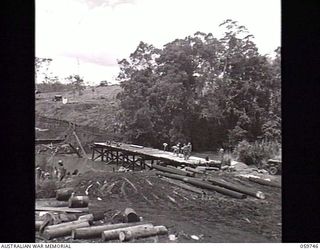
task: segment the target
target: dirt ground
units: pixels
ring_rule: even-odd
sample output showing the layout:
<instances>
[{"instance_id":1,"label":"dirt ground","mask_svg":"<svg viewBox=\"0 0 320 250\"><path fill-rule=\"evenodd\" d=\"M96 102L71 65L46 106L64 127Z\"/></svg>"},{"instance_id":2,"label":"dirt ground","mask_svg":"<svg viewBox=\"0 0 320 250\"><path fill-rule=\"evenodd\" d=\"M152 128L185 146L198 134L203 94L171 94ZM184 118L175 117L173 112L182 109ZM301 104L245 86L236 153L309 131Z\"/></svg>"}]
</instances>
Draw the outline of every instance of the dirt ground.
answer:
<instances>
[{"instance_id":1,"label":"dirt ground","mask_svg":"<svg viewBox=\"0 0 320 250\"><path fill-rule=\"evenodd\" d=\"M199 195L183 189L167 182L156 175L157 171L153 170L147 170L132 172L112 172L113 165L107 165L104 169L100 167L92 168L79 176L71 177L60 183L52 183L48 185L49 189L61 187L73 187L77 195L85 195L85 190L92 184L88 191L90 200L89 211L106 211L106 219L110 218L118 211L131 207L147 222L151 222L155 225L163 225L168 228L169 234L173 234L177 237L175 241L170 241L168 236L160 236L136 240L135 242L208 242L216 243L249 242L281 242L281 188L265 186L251 182L239 175L249 173L250 168L237 164L235 172L228 172L218 171L210 174L232 183L248 187L254 190L264 192L266 197L263 201L249 196L245 199L236 199L214 192L207 192L207 195ZM50 240L50 242L103 242L99 239L89 240L73 240L69 237ZM46 190L41 185L37 185L37 198L47 198L54 195ZM272 176L273 180L280 182L280 176ZM200 240L193 240L190 235L196 235ZM45 242L40 238L37 234L37 242ZM263 176L268 177L264 172ZM260 175L257 171L255 175Z\"/></svg>"}]
</instances>

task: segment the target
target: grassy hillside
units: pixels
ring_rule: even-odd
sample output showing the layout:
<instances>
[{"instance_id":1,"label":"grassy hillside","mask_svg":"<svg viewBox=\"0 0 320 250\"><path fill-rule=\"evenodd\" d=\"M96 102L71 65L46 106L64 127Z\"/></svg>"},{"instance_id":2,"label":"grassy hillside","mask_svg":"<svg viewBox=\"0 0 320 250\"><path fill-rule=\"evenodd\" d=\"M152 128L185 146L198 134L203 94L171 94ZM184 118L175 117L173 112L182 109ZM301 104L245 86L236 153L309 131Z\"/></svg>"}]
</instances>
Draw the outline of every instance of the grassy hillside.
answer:
<instances>
[{"instance_id":1,"label":"grassy hillside","mask_svg":"<svg viewBox=\"0 0 320 250\"><path fill-rule=\"evenodd\" d=\"M122 90L117 84L112 86L100 87L96 87L94 93L90 87L84 90L82 95L74 94L71 92L61 92L41 93L36 95L36 114L42 116L64 120L73 122L79 125L86 126L95 127L106 130L109 130L113 123L115 118L115 115L118 109L118 103L115 96ZM61 95L68 98L68 103L64 104L61 102L56 102L52 100L55 95Z\"/></svg>"}]
</instances>

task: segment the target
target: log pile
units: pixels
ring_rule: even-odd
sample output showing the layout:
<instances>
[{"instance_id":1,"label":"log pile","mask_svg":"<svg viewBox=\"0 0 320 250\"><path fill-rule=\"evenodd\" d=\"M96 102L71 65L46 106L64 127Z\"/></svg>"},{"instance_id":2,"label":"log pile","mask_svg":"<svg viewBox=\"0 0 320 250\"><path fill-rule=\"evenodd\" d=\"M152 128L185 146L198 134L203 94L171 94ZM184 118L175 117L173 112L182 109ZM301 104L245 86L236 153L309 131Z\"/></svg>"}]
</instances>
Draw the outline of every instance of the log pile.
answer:
<instances>
[{"instance_id":1,"label":"log pile","mask_svg":"<svg viewBox=\"0 0 320 250\"><path fill-rule=\"evenodd\" d=\"M164 226L155 226L151 223L143 222L133 208L126 208L124 211L116 213L119 219L121 218L119 223L115 223L111 217L108 222L105 217L98 213L86 213L73 213L69 210L68 213L64 213L65 218L69 218L71 220L61 220L61 214L53 213L51 210L44 215L37 218L35 225L36 231L38 231L40 236L47 240L51 240L55 238L64 237L70 237L75 240L82 239L90 239L99 238L103 241L117 240L121 242L124 241L129 241L135 239L167 234L169 230ZM83 197L75 199L76 196L72 196L69 200L72 204L76 201L77 206L83 206L83 201L88 206L89 201L87 197ZM99 225L93 223L99 219L100 220ZM61 207L51 208L54 209L61 209ZM80 208L67 208L69 209L78 209ZM78 204L80 200L82 203Z\"/></svg>"},{"instance_id":2,"label":"log pile","mask_svg":"<svg viewBox=\"0 0 320 250\"><path fill-rule=\"evenodd\" d=\"M200 168L193 169L189 167L186 167L185 170L179 169L175 169L156 165L155 168L160 171L155 174L161 177L167 177L162 179L181 188L200 194L205 194L205 190L211 190L230 197L239 199L243 199L247 197L247 195L260 199L265 199L265 195L262 191L253 190L241 185L237 184L233 184L223 180L203 175L205 169L198 169ZM278 184L273 182L255 178L249 178L249 180L265 185L275 186L279 187ZM197 174L197 178L193 177Z\"/></svg>"}]
</instances>

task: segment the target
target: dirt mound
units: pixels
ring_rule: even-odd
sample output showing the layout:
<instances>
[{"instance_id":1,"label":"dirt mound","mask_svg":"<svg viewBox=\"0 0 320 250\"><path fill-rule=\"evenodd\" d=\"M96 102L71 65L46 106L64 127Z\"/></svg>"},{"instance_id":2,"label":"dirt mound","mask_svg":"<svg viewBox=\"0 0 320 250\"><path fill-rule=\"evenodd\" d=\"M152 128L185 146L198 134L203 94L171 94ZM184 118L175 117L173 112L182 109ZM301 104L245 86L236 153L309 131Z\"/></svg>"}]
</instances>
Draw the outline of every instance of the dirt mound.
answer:
<instances>
[{"instance_id":1,"label":"dirt mound","mask_svg":"<svg viewBox=\"0 0 320 250\"><path fill-rule=\"evenodd\" d=\"M81 195L87 194L90 199L90 209L97 211L104 211L110 219L115 212L131 206L146 221L159 225L165 225L168 229L170 234L175 234L178 238L175 242L195 242L190 235L197 235L201 242L281 242L281 223L280 189L247 182L251 188L262 191L266 194L266 200L261 200L249 197L243 200L234 199L215 192L209 192L207 196L202 196L185 190L171 184L156 176L154 171L146 171L121 173L89 171L85 174L65 181L65 186L74 187L76 194ZM239 178L231 177L231 173L223 173L219 176L234 183L246 183L246 181ZM159 242L169 242L168 237L159 237ZM99 238L94 242L100 242Z\"/></svg>"}]
</instances>

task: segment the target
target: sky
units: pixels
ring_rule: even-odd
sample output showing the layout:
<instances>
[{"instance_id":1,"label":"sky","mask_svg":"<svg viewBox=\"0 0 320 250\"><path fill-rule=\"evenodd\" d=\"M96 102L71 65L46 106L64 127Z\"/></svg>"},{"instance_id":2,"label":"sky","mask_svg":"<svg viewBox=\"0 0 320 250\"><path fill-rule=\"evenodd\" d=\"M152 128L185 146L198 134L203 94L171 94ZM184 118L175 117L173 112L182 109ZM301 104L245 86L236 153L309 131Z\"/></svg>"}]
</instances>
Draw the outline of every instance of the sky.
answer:
<instances>
[{"instance_id":1,"label":"sky","mask_svg":"<svg viewBox=\"0 0 320 250\"><path fill-rule=\"evenodd\" d=\"M53 59L49 71L62 79L72 74L78 74L83 77L85 81L93 85L105 79L115 84L119 69L117 61L128 57L135 49L141 41L151 44L160 49L163 45L177 38L183 38L198 31L210 33L217 37L221 36L222 30L218 25L227 19L232 19L247 27L250 33L254 35L254 40L261 54L272 54L275 49L281 45L281 0L275 0L146 0L36 0L36 56Z\"/></svg>"}]
</instances>

